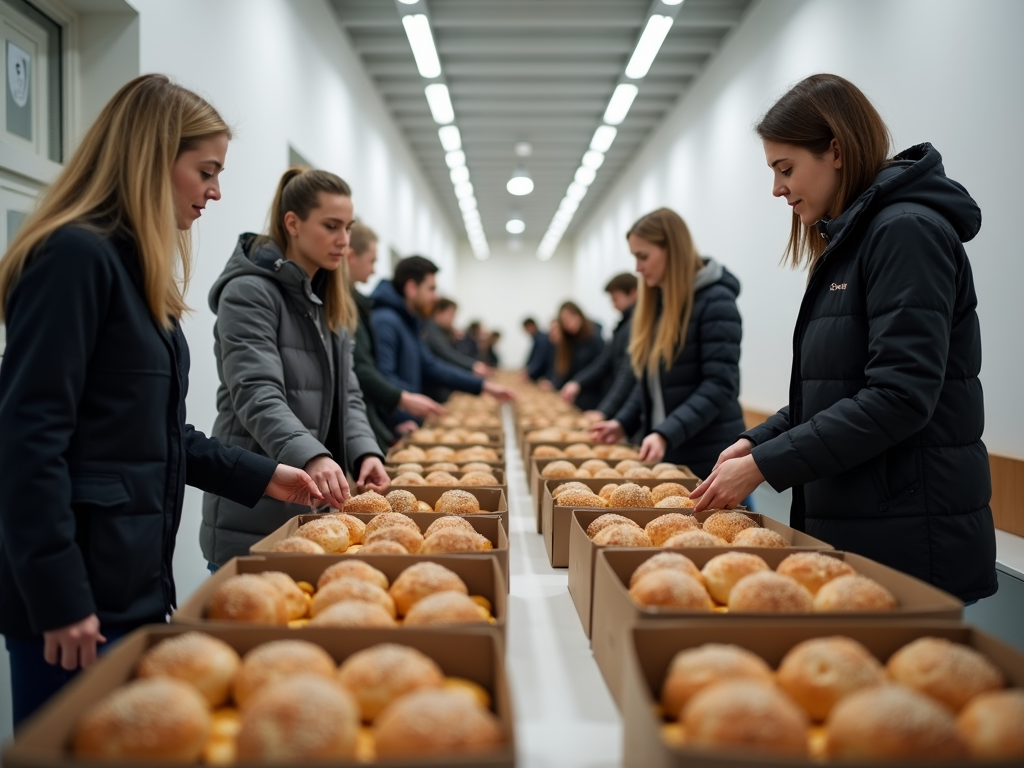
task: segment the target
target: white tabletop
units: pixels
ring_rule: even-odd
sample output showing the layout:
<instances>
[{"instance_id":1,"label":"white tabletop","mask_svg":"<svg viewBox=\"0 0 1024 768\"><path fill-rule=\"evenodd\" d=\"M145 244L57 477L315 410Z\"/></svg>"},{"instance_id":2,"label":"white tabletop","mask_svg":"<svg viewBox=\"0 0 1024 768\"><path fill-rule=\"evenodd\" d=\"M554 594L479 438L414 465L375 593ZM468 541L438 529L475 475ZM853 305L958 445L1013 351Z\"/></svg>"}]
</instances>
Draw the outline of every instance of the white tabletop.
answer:
<instances>
[{"instance_id":1,"label":"white tabletop","mask_svg":"<svg viewBox=\"0 0 1024 768\"><path fill-rule=\"evenodd\" d=\"M512 690L518 746L518 765L522 768L599 768L622 765L622 721L597 667L577 613L567 589L568 570L550 568L541 534L536 533L534 516L521 458L515 441L510 409L505 408L506 466L510 514L510 558L511 590L506 661Z\"/></svg>"},{"instance_id":2,"label":"white tabletop","mask_svg":"<svg viewBox=\"0 0 1024 768\"><path fill-rule=\"evenodd\" d=\"M996 529L997 568L1002 571L1024 581L1024 538L1008 532Z\"/></svg>"}]
</instances>

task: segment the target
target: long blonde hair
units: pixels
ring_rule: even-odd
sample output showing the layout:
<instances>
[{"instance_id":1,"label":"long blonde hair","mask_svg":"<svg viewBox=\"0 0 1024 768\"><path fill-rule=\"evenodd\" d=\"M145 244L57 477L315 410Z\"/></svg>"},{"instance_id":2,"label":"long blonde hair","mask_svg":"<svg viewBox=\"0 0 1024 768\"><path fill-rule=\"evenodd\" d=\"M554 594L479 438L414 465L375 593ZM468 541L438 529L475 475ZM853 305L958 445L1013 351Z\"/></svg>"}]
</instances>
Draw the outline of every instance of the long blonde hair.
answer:
<instances>
[{"instance_id":1,"label":"long blonde hair","mask_svg":"<svg viewBox=\"0 0 1024 768\"><path fill-rule=\"evenodd\" d=\"M282 176L277 187L270 214L269 239L275 243L283 254L287 254L290 240L284 221L285 216L289 211L293 212L304 222L312 211L320 206L319 194L323 192L352 198L350 186L339 177L331 172L296 166L287 170ZM357 309L350 291L351 283L347 258L342 258L337 269L325 272L324 307L329 328L334 331L344 328L354 334L358 319Z\"/></svg>"},{"instance_id":2,"label":"long blonde hair","mask_svg":"<svg viewBox=\"0 0 1024 768\"><path fill-rule=\"evenodd\" d=\"M633 368L639 378L647 368L648 375L657 375L660 366L669 367L682 349L691 317L694 298L695 276L701 265L688 228L682 218L671 209L661 208L642 217L632 226L626 236L634 235L666 251L665 273L659 287L649 288L643 280L639 282L636 306L633 316L629 350Z\"/></svg>"},{"instance_id":3,"label":"long blonde hair","mask_svg":"<svg viewBox=\"0 0 1024 768\"><path fill-rule=\"evenodd\" d=\"M70 224L83 225L108 235L119 230L132 234L137 245L147 303L154 319L166 329L188 309L184 297L191 274L191 240L189 230L177 230L171 173L179 154L195 147L201 140L224 133L230 138L229 126L205 99L157 74L140 76L123 86L104 108L55 182L44 192L35 211L25 221L0 263L0 321L8 298L26 266L53 232Z\"/></svg>"}]
</instances>

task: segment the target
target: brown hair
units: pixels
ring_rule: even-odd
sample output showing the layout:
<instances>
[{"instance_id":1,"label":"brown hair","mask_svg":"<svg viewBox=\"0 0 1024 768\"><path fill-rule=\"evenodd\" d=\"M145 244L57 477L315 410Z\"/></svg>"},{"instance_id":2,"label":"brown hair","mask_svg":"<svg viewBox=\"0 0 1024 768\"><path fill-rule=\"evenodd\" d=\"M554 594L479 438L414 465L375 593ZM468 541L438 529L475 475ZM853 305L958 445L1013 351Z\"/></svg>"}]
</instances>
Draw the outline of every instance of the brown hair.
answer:
<instances>
[{"instance_id":1,"label":"brown hair","mask_svg":"<svg viewBox=\"0 0 1024 768\"><path fill-rule=\"evenodd\" d=\"M362 222L357 220L353 225L350 232L350 248L354 254L361 255L367 252L371 244L378 242L379 238L373 230Z\"/></svg>"},{"instance_id":2,"label":"brown hair","mask_svg":"<svg viewBox=\"0 0 1024 768\"><path fill-rule=\"evenodd\" d=\"M580 307L572 301L566 301L560 307L555 320L561 331L560 338L556 346L555 367L556 373L563 376L569 372L571 366L573 345L587 342L595 332L594 324L584 314ZM561 313L566 310L580 317L582 321L580 331L573 335L568 333L561 321Z\"/></svg>"},{"instance_id":3,"label":"brown hair","mask_svg":"<svg viewBox=\"0 0 1024 768\"><path fill-rule=\"evenodd\" d=\"M761 139L801 147L820 157L828 150L833 139L839 143L842 164L839 170L839 191L827 215L831 218L837 217L862 193L869 187L890 156L891 136L885 123L864 93L846 79L833 74L817 74L804 79L788 91L768 110L755 129ZM795 268L807 265L812 270L827 244L814 227L804 227L795 211L792 218L790 239L783 257Z\"/></svg>"},{"instance_id":4,"label":"brown hair","mask_svg":"<svg viewBox=\"0 0 1024 768\"><path fill-rule=\"evenodd\" d=\"M275 243L283 254L287 254L290 240L284 221L287 212L294 212L302 222L307 220L312 211L320 206L320 193L351 197L351 190L348 184L333 173L296 166L288 169L280 179L273 202L270 215L269 239ZM325 272L324 304L326 317L331 330L336 331L343 327L354 333L357 321L357 311L350 290L347 259L343 258L337 269Z\"/></svg>"},{"instance_id":5,"label":"brown hair","mask_svg":"<svg viewBox=\"0 0 1024 768\"><path fill-rule=\"evenodd\" d=\"M612 278L605 286L604 291L610 294L614 292L622 293L627 295L637 290L638 282L636 275L632 273L620 273Z\"/></svg>"},{"instance_id":6,"label":"brown hair","mask_svg":"<svg viewBox=\"0 0 1024 768\"><path fill-rule=\"evenodd\" d=\"M167 328L188 309L184 298L191 273L191 240L189 230L177 230L171 173L179 154L194 148L203 140L219 135L231 136L229 128L217 111L200 96L175 84L161 74L139 76L122 87L104 107L61 173L43 194L35 211L28 217L0 261L0 321L8 298L30 259L37 255L48 236L62 227L75 224L109 234L121 230L129 233L136 243L148 307L156 322Z\"/></svg>"},{"instance_id":7,"label":"brown hair","mask_svg":"<svg viewBox=\"0 0 1024 768\"><path fill-rule=\"evenodd\" d=\"M687 226L679 214L668 208L661 208L640 218L627 233L625 237L636 236L666 251L665 275L660 286L655 288L648 287L645 282L639 282L637 302L633 317L629 351L636 376L641 376L645 367L650 375L656 375L660 365L669 367L683 347L693 308L695 276L702 264Z\"/></svg>"}]
</instances>

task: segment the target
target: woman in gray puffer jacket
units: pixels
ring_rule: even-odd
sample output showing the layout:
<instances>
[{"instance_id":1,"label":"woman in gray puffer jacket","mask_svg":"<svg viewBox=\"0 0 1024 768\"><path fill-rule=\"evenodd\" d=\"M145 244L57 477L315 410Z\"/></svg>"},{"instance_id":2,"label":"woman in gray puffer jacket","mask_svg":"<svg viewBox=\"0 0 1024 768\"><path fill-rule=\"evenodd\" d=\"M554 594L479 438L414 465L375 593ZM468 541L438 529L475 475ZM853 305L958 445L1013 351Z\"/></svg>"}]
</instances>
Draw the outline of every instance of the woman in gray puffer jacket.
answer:
<instances>
[{"instance_id":1,"label":"woman in gray puffer jacket","mask_svg":"<svg viewBox=\"0 0 1024 768\"><path fill-rule=\"evenodd\" d=\"M353 213L350 187L340 178L329 172L292 168L283 175L273 202L269 237L243 234L222 275L212 288L208 303L218 318L214 329L217 369L221 383L217 395L218 413L212 434L223 442L269 456L279 462L306 469L330 505L340 508L350 495L345 469L358 478L357 483L382 492L389 483L353 369L353 329L357 316L346 280L346 254ZM204 495L200 545L210 566L219 566L232 557L247 554L250 546L296 515L309 512L309 507L263 498L253 510L209 493Z\"/></svg>"}]
</instances>

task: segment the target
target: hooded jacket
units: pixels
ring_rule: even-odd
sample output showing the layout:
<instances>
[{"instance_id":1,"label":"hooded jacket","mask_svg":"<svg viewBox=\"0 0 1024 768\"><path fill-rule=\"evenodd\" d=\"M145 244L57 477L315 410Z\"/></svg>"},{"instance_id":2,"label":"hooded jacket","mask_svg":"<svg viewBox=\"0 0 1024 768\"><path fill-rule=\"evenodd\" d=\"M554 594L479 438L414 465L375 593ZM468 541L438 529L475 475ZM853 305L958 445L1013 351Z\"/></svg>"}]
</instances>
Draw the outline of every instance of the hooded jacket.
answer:
<instances>
[{"instance_id":1,"label":"hooded jacket","mask_svg":"<svg viewBox=\"0 0 1024 768\"><path fill-rule=\"evenodd\" d=\"M473 374L437 359L430 351L421 337L421 321L412 314L390 280L381 280L371 295L375 303L371 315L373 328L377 343L377 362L379 370L395 385L406 391L423 395L426 384L477 394L481 392L483 380ZM392 416L392 425L413 418L397 410Z\"/></svg>"},{"instance_id":2,"label":"hooded jacket","mask_svg":"<svg viewBox=\"0 0 1024 768\"><path fill-rule=\"evenodd\" d=\"M225 443L237 445L299 468L320 455L330 456L353 476L357 476L360 463L368 455L383 457L368 421L359 384L353 369L353 340L346 330L332 331L327 326L323 302L304 270L296 262L285 259L276 245L243 233L223 272L209 292L209 305L216 315L214 352L220 382L213 434ZM307 507L265 498L252 510L206 493L199 541L206 560L219 565L234 556L247 554L250 546L295 515L310 511Z\"/></svg>"},{"instance_id":3,"label":"hooded jacket","mask_svg":"<svg viewBox=\"0 0 1024 768\"><path fill-rule=\"evenodd\" d=\"M981 440L984 426L980 329L971 267L963 245L980 231L981 210L962 186L946 177L939 153L927 143L902 152L838 218L820 221L817 229L829 243L809 278L795 327L789 405L762 425L744 434L755 444L751 454L765 478L777 490L793 487L792 525L843 550L856 552L916 576L967 601L987 597L996 591L994 526L990 508L991 484L988 454Z\"/></svg>"},{"instance_id":4,"label":"hooded jacket","mask_svg":"<svg viewBox=\"0 0 1024 768\"><path fill-rule=\"evenodd\" d=\"M735 441L744 428L739 399L739 364L742 325L736 302L741 289L738 279L714 259L706 258L695 279L693 307L684 345L669 369L662 367L659 376L665 415L661 421L656 419L646 369L626 403L614 418L621 423L628 436L639 430L643 437L655 431L666 439L667 447L663 461L686 465L700 477L708 476L721 452Z\"/></svg>"}]
</instances>

